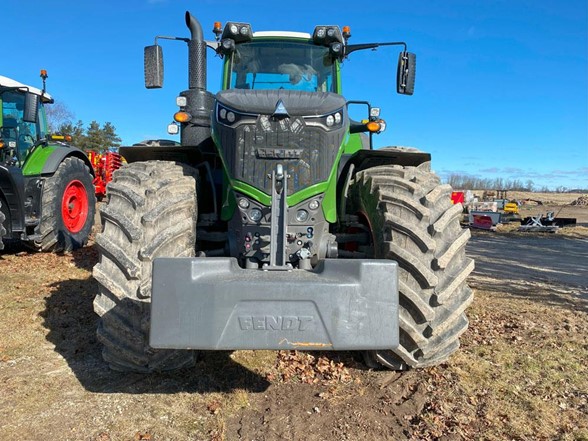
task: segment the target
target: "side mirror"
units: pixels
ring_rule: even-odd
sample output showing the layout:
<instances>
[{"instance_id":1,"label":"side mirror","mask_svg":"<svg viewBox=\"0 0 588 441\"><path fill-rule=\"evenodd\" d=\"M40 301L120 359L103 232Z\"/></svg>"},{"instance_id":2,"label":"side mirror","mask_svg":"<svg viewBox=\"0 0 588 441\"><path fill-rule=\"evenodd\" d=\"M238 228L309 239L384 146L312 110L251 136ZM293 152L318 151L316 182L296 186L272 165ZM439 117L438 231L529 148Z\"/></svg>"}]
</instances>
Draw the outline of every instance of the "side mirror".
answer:
<instances>
[{"instance_id":1,"label":"side mirror","mask_svg":"<svg viewBox=\"0 0 588 441\"><path fill-rule=\"evenodd\" d=\"M145 87L149 89L158 88L163 88L163 73L164 69L163 62L163 53L161 45L153 45L151 46L146 46L144 50L144 65Z\"/></svg>"},{"instance_id":2,"label":"side mirror","mask_svg":"<svg viewBox=\"0 0 588 441\"><path fill-rule=\"evenodd\" d=\"M33 93L27 92L25 96L25 100L23 117L23 121L32 123L36 123L37 119L39 103L39 96Z\"/></svg>"},{"instance_id":3,"label":"side mirror","mask_svg":"<svg viewBox=\"0 0 588 441\"><path fill-rule=\"evenodd\" d=\"M397 72L397 93L407 95L413 95L414 91L416 68L416 54L407 52L401 52L399 56Z\"/></svg>"}]
</instances>

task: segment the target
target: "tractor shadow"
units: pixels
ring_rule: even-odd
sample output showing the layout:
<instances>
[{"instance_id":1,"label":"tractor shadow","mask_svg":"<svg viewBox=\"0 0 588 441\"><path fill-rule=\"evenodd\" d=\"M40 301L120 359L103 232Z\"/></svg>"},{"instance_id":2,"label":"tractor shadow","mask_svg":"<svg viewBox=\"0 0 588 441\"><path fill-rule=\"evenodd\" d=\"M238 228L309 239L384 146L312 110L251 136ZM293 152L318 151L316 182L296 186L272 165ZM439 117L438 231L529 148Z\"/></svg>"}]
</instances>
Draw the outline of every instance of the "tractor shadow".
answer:
<instances>
[{"instance_id":1,"label":"tractor shadow","mask_svg":"<svg viewBox=\"0 0 588 441\"><path fill-rule=\"evenodd\" d=\"M46 299L45 309L40 314L44 320L43 324L48 330L47 340L55 346L55 350L64 358L83 387L89 391L99 393L129 393L133 394L156 393L170 394L180 392L226 392L239 389L255 392L264 392L271 384L263 377L235 362L229 357L230 353L222 351L204 352L194 367L168 372L151 374L124 373L112 371L102 359L101 346L96 337L98 317L93 310L93 300L98 290L97 282L90 276L84 280L64 280L51 285L51 293ZM91 249L81 253L75 252L79 259L85 261L79 265L91 269L90 260L84 253L92 253Z\"/></svg>"}]
</instances>

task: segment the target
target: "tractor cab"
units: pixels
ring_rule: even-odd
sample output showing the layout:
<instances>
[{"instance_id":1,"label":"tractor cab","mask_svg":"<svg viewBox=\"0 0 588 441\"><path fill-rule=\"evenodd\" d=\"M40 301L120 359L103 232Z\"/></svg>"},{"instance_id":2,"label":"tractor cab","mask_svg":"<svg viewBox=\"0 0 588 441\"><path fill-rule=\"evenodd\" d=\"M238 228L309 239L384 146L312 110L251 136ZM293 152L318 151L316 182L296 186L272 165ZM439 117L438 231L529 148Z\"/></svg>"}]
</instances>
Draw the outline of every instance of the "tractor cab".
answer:
<instances>
[{"instance_id":1,"label":"tractor cab","mask_svg":"<svg viewBox=\"0 0 588 441\"><path fill-rule=\"evenodd\" d=\"M36 143L47 135L47 126L43 103L52 103L53 99L47 94L38 89L25 85L6 77L0 76L0 164L22 168L29 152Z\"/></svg>"}]
</instances>

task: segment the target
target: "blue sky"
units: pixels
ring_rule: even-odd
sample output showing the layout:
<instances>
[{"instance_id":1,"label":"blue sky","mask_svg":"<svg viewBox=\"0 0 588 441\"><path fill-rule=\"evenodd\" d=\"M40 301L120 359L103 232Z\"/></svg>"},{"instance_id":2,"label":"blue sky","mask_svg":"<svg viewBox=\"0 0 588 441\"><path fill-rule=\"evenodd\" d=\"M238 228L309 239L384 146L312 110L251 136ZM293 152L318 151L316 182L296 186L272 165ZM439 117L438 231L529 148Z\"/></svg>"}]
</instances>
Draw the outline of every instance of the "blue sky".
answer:
<instances>
[{"instance_id":1,"label":"blue sky","mask_svg":"<svg viewBox=\"0 0 588 441\"><path fill-rule=\"evenodd\" d=\"M375 138L378 146L395 145L414 146L433 154L433 167L443 178L454 172L488 178L532 180L536 187L588 188L588 2L584 0L494 0L398 1L363 3L355 1L324 2L200 1L163 0L83 1L2 0L1 13L3 55L0 60L0 74L40 87L39 69L48 69L48 91L85 123L112 121L126 145L150 138L170 138L165 129L176 109L175 96L187 87L187 50L182 42L163 42L165 57L165 88L147 91L143 84L143 46L153 44L154 35L190 36L184 24L184 12L189 9L201 22L207 39L213 40L212 22L242 21L251 23L254 30L282 30L311 32L317 24L350 25L352 33L351 43L395 41L403 39L417 56L417 84L413 97L395 94L396 48L355 52L343 67L344 95L349 100L366 100L382 108L382 116L387 122L387 131ZM220 61L209 51L208 89L216 93L220 84Z\"/></svg>"}]
</instances>

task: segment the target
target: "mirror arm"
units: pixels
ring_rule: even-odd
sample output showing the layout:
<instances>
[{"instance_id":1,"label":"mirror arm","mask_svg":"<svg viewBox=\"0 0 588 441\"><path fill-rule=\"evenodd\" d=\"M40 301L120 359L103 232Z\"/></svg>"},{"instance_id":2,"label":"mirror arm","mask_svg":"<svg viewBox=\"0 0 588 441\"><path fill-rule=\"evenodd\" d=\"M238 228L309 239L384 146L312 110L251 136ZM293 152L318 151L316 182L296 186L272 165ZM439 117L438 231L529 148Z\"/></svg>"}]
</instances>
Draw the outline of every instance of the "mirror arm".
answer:
<instances>
[{"instance_id":1,"label":"mirror arm","mask_svg":"<svg viewBox=\"0 0 588 441\"><path fill-rule=\"evenodd\" d=\"M155 45L158 45L158 39L172 40L176 40L183 41L187 43L189 43L190 39L188 38L180 37L162 36L156 36L155 39Z\"/></svg>"},{"instance_id":2,"label":"mirror arm","mask_svg":"<svg viewBox=\"0 0 588 441\"><path fill-rule=\"evenodd\" d=\"M189 38L182 37L160 36L156 36L154 40L155 40L153 44L158 45L158 39L170 40L183 41L189 44L190 40ZM205 42L206 46L215 51L216 51L219 46L220 46L220 42L214 41L210 41L206 40Z\"/></svg>"},{"instance_id":3,"label":"mirror arm","mask_svg":"<svg viewBox=\"0 0 588 441\"><path fill-rule=\"evenodd\" d=\"M346 56L355 51L362 50L371 49L375 49L382 46L396 46L400 45L404 47L404 51L407 51L407 46L405 42L385 42L383 43L372 43L360 44L346 45L344 51L345 56Z\"/></svg>"},{"instance_id":4,"label":"mirror arm","mask_svg":"<svg viewBox=\"0 0 588 441\"><path fill-rule=\"evenodd\" d=\"M218 41L213 41L205 40L205 43L207 47L217 52L218 49L221 43Z\"/></svg>"}]
</instances>

